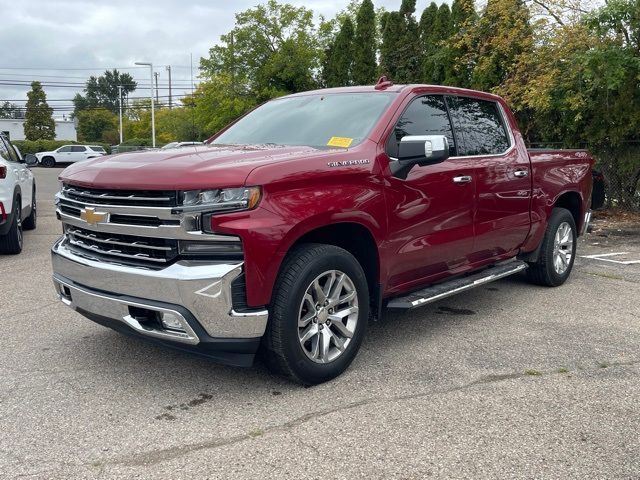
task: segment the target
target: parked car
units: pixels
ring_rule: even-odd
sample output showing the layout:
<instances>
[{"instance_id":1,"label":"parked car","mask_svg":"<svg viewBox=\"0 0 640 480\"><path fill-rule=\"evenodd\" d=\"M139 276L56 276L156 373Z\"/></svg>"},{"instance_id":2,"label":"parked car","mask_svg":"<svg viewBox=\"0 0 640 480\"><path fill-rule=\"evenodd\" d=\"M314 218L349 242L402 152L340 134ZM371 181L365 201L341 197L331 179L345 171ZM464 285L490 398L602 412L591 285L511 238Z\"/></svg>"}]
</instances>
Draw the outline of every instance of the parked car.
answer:
<instances>
[{"instance_id":1,"label":"parked car","mask_svg":"<svg viewBox=\"0 0 640 480\"><path fill-rule=\"evenodd\" d=\"M302 384L317 384L337 376L349 366L360 348L370 317L379 318L385 308L411 309L525 270L530 282L551 287L562 285L572 272L577 240L589 224L593 158L585 150L527 150L513 114L501 97L471 90L425 85L395 85L383 79L375 86L319 90L281 97L258 107L200 146L180 153L157 151L102 158L71 166L61 173L62 190L57 194L57 213L65 232L52 248L54 284L61 301L86 317L108 327L238 366L250 366L259 349L272 369Z\"/></svg>"},{"instance_id":2,"label":"parked car","mask_svg":"<svg viewBox=\"0 0 640 480\"><path fill-rule=\"evenodd\" d=\"M201 145L203 145L203 142L191 141L188 141L184 142L172 142L167 144L163 146L160 150L165 150L186 147L191 147Z\"/></svg>"},{"instance_id":3,"label":"parked car","mask_svg":"<svg viewBox=\"0 0 640 480\"><path fill-rule=\"evenodd\" d=\"M10 143L6 137L0 134L0 253L17 254L21 252L23 247L23 229L31 230L36 228L37 216L35 179L28 167L37 164L37 159L32 155L27 155L24 159L16 148Z\"/></svg>"},{"instance_id":4,"label":"parked car","mask_svg":"<svg viewBox=\"0 0 640 480\"><path fill-rule=\"evenodd\" d=\"M53 167L60 163L73 163L105 155L107 154L103 147L91 145L65 145L53 151L45 152L40 152L35 154L40 164L45 167Z\"/></svg>"}]
</instances>

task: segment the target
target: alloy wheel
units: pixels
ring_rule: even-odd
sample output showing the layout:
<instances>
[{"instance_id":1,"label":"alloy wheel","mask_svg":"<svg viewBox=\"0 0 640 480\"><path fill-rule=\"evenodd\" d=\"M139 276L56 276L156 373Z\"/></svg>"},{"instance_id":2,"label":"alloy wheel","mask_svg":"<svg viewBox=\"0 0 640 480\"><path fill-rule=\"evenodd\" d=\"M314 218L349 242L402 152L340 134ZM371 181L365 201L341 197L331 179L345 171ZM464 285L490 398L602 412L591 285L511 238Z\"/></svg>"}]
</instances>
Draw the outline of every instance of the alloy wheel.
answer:
<instances>
[{"instance_id":1,"label":"alloy wheel","mask_svg":"<svg viewBox=\"0 0 640 480\"><path fill-rule=\"evenodd\" d=\"M330 270L316 277L307 288L300 305L298 319L298 337L301 347L308 358L317 363L328 363L332 362L342 355L348 347L354 335L358 320L358 296L353 281L343 272L336 270Z\"/></svg>"}]
</instances>

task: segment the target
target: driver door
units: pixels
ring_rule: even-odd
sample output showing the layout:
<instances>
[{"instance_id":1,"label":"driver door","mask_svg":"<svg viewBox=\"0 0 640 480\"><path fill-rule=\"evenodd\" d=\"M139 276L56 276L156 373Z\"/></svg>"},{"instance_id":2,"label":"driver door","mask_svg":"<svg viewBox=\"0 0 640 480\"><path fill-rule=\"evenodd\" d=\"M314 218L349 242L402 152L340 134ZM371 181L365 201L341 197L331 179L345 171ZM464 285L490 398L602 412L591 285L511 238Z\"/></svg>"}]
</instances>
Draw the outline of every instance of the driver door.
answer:
<instances>
[{"instance_id":1,"label":"driver door","mask_svg":"<svg viewBox=\"0 0 640 480\"><path fill-rule=\"evenodd\" d=\"M469 256L473 250L474 232L475 185L473 161L457 157L457 145L445 100L442 95L424 95L413 99L398 120L387 142L386 151L392 163L397 158L398 144L401 138L408 135L445 135L449 140L450 158L441 163L423 167L415 166L405 180L390 176L385 194L387 204L389 240L388 247L394 257L388 272L388 291L400 291L444 277L465 271L470 263Z\"/></svg>"}]
</instances>

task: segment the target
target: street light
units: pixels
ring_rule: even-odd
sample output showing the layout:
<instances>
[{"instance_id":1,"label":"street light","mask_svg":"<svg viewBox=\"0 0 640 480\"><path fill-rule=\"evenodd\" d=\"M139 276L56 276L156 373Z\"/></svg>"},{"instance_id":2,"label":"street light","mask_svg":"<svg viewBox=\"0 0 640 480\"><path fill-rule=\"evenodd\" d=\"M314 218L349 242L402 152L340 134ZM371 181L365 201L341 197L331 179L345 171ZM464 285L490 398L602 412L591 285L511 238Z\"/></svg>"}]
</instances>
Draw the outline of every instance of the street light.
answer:
<instances>
[{"instance_id":1,"label":"street light","mask_svg":"<svg viewBox=\"0 0 640 480\"><path fill-rule=\"evenodd\" d=\"M155 149L156 144L155 131L155 124L154 101L154 94L153 87L154 81L153 68L153 64L149 62L135 62L135 65L144 66L150 66L150 86L151 108L151 115L152 137L152 145Z\"/></svg>"}]
</instances>

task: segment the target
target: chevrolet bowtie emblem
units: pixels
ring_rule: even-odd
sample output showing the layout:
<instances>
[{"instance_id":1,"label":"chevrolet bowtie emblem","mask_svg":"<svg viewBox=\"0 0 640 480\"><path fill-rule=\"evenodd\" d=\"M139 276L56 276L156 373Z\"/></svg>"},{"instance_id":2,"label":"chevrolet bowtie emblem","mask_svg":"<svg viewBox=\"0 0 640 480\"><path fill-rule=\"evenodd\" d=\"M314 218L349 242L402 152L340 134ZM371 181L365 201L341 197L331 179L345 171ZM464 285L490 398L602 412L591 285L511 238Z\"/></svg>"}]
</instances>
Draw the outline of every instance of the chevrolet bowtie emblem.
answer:
<instances>
[{"instance_id":1,"label":"chevrolet bowtie emblem","mask_svg":"<svg viewBox=\"0 0 640 480\"><path fill-rule=\"evenodd\" d=\"M84 220L91 225L95 225L99 223L108 221L108 213L102 212L96 212L94 208L87 207L82 209L80 214L80 218Z\"/></svg>"}]
</instances>

